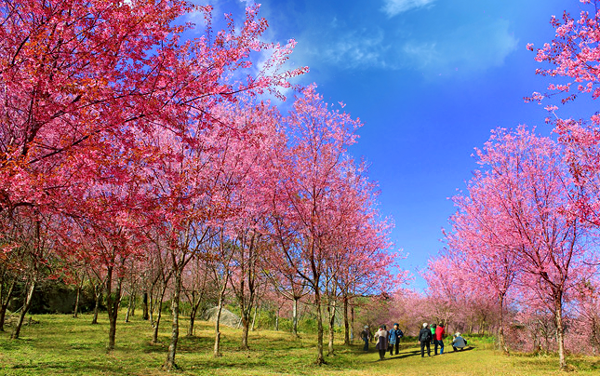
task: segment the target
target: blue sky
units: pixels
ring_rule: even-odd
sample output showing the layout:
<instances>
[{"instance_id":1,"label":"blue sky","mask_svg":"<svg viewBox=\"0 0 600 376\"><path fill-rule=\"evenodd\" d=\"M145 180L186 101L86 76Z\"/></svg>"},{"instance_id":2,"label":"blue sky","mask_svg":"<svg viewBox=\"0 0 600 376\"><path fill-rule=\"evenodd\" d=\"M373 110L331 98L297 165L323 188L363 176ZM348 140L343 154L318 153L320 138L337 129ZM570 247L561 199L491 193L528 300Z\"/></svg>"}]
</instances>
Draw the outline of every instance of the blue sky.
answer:
<instances>
[{"instance_id":1,"label":"blue sky","mask_svg":"<svg viewBox=\"0 0 600 376\"><path fill-rule=\"evenodd\" d=\"M308 65L312 71L301 78L301 84L315 82L327 101L347 103L345 109L364 123L359 142L351 151L356 158L363 157L371 163L370 177L380 183L380 212L393 217L396 225L391 239L409 255L400 265L415 275L412 286L420 290L426 286L416 271L426 266L427 259L443 247L441 229L455 210L448 198L464 187L476 166L472 151L487 141L491 129L498 127L512 128L520 124L534 125L541 134L550 134L550 128L543 123L547 113L540 105L524 102L523 98L535 91L544 91L547 81L533 72L541 65L534 61L534 53L525 49L528 42L540 47L555 35L549 22L551 15L560 16L566 8L575 16L583 6L576 0L354 0L338 1L316 0L262 0L261 15L269 21L270 27L265 36L268 40L283 42L293 37L298 43L291 60L292 65ZM217 15L227 12L239 14L248 1L231 0L211 1Z\"/></svg>"}]
</instances>

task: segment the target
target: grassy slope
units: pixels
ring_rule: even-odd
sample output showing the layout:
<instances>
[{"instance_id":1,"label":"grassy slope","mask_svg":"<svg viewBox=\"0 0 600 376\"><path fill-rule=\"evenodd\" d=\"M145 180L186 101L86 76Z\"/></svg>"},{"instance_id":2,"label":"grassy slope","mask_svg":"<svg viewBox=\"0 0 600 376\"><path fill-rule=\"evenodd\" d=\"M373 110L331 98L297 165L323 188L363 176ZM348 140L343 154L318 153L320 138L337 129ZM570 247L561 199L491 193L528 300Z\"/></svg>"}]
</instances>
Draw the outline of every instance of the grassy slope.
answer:
<instances>
[{"instance_id":1,"label":"grassy slope","mask_svg":"<svg viewBox=\"0 0 600 376\"><path fill-rule=\"evenodd\" d=\"M545 375L558 374L556 357L503 356L494 352L488 344L473 338L470 344L474 345L473 350L457 353L449 352L445 355L422 359L415 344L406 343L400 355L381 362L373 349L368 353L362 353L362 345L357 344L350 349L337 345L337 356L327 358L328 364L319 368L311 364L315 356L314 336L306 335L296 342L286 333L262 330L250 334L251 351L237 351L240 331L224 328L223 347L223 357L216 359L212 357L213 329L209 323L201 322L197 326L196 337L181 337L177 362L181 369L171 374L192 375L394 375L400 374L407 375ZM141 321L138 315L129 323L118 322L117 331L117 349L110 353L105 350L108 333L108 322L103 316L100 325L90 326L91 317L84 315L77 319L64 315L44 315L34 317L40 323L23 328L21 340L11 341L8 333L0 333L0 375L168 375L159 369L166 355L170 323L164 320L159 345L150 345L151 329L148 322ZM600 358L568 358L577 374L584 375L600 374Z\"/></svg>"}]
</instances>

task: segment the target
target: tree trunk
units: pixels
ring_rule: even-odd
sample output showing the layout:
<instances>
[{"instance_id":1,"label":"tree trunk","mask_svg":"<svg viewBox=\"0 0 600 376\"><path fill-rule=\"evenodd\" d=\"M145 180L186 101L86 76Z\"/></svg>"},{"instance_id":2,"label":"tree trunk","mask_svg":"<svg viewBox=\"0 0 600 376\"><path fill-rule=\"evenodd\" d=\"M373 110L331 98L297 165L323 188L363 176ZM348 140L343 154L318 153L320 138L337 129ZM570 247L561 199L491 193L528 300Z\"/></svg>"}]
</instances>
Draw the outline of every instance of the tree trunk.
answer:
<instances>
[{"instance_id":1,"label":"tree trunk","mask_svg":"<svg viewBox=\"0 0 600 376\"><path fill-rule=\"evenodd\" d=\"M154 327L154 317L155 300L153 295L151 291L151 293L149 297L149 320L151 323L152 327Z\"/></svg>"},{"instance_id":2,"label":"tree trunk","mask_svg":"<svg viewBox=\"0 0 600 376\"><path fill-rule=\"evenodd\" d=\"M504 333L504 295L500 295L499 299L500 311L500 324L498 332L499 345L501 349L506 355L510 354L507 346L506 345Z\"/></svg>"},{"instance_id":3,"label":"tree trunk","mask_svg":"<svg viewBox=\"0 0 600 376\"><path fill-rule=\"evenodd\" d=\"M355 320L354 307L352 304L350 307L350 318L351 322L350 326L351 334L351 343L353 343L354 337L354 328Z\"/></svg>"},{"instance_id":4,"label":"tree trunk","mask_svg":"<svg viewBox=\"0 0 600 376\"><path fill-rule=\"evenodd\" d=\"M147 320L149 319L148 306L148 293L146 290L143 294L142 305L143 303L143 320Z\"/></svg>"},{"instance_id":5,"label":"tree trunk","mask_svg":"<svg viewBox=\"0 0 600 376\"><path fill-rule=\"evenodd\" d=\"M258 311L258 304L255 308L255 312L254 313L251 327L251 331L254 331L255 329L256 320Z\"/></svg>"},{"instance_id":6,"label":"tree trunk","mask_svg":"<svg viewBox=\"0 0 600 376\"><path fill-rule=\"evenodd\" d=\"M329 328L329 333L328 352L328 356L333 356L335 355L334 350L334 338L335 334L334 329L336 309L337 307L336 303L337 304L336 300L333 300L332 304L328 304L328 310L329 318L328 322Z\"/></svg>"},{"instance_id":7,"label":"tree trunk","mask_svg":"<svg viewBox=\"0 0 600 376\"><path fill-rule=\"evenodd\" d=\"M100 299L101 301L102 293L100 292L95 295L95 304L93 314L93 319L91 323L92 324L96 324L98 323L99 305Z\"/></svg>"},{"instance_id":8,"label":"tree trunk","mask_svg":"<svg viewBox=\"0 0 600 376\"><path fill-rule=\"evenodd\" d=\"M343 302L343 308L344 330L344 345L349 347L350 343L350 328L348 310L349 310L348 297L344 295Z\"/></svg>"},{"instance_id":9,"label":"tree trunk","mask_svg":"<svg viewBox=\"0 0 600 376\"><path fill-rule=\"evenodd\" d=\"M158 341L159 327L162 316L162 310L159 308L156 315L156 320L153 324L153 337L151 343L152 344L158 344ZM162 298L160 303L162 307Z\"/></svg>"},{"instance_id":10,"label":"tree trunk","mask_svg":"<svg viewBox=\"0 0 600 376\"><path fill-rule=\"evenodd\" d=\"M280 309L278 306L277 310L275 324L275 330L278 331L279 331L279 321L280 313Z\"/></svg>"},{"instance_id":11,"label":"tree trunk","mask_svg":"<svg viewBox=\"0 0 600 376\"><path fill-rule=\"evenodd\" d=\"M219 297L218 307L216 320L215 323L215 340L213 352L213 356L215 357L219 357L221 356L220 349L220 335L221 337L220 328L220 321L223 302L223 296L225 288L223 288Z\"/></svg>"},{"instance_id":12,"label":"tree trunk","mask_svg":"<svg viewBox=\"0 0 600 376\"><path fill-rule=\"evenodd\" d=\"M126 324L127 322L128 324L131 311L132 305L132 296L130 293L128 301L128 308L126 312L125 321Z\"/></svg>"},{"instance_id":13,"label":"tree trunk","mask_svg":"<svg viewBox=\"0 0 600 376\"><path fill-rule=\"evenodd\" d=\"M117 282L114 294L112 292L112 286L113 268L109 266L107 277L107 308L109 319L109 342L107 348L109 351L115 349L116 335L116 328L118 316L119 306L121 300L121 296L122 278L117 276Z\"/></svg>"},{"instance_id":14,"label":"tree trunk","mask_svg":"<svg viewBox=\"0 0 600 376\"><path fill-rule=\"evenodd\" d=\"M13 279L7 291L2 293L2 298L0 302L0 331L4 332L4 327L7 308L11 298L14 291L14 287L16 283L16 279Z\"/></svg>"},{"instance_id":15,"label":"tree trunk","mask_svg":"<svg viewBox=\"0 0 600 376\"><path fill-rule=\"evenodd\" d=\"M158 340L159 328L162 316L162 304L164 300L164 296L166 292L166 284L163 284L160 296L157 307L156 319L154 322L154 306L156 305L156 301L153 298L150 311L150 318L154 329L153 333L152 344L158 344Z\"/></svg>"},{"instance_id":16,"label":"tree trunk","mask_svg":"<svg viewBox=\"0 0 600 376\"><path fill-rule=\"evenodd\" d=\"M172 324L171 339L168 350L167 358L163 367L167 370L170 371L176 368L175 359L179 335L179 318L180 296L182 281L182 272L183 266L178 266L175 271L175 282L171 305L172 311Z\"/></svg>"},{"instance_id":17,"label":"tree trunk","mask_svg":"<svg viewBox=\"0 0 600 376\"><path fill-rule=\"evenodd\" d=\"M137 299L137 292L134 291L134 292L131 297L132 301L130 302L131 310L131 315L132 317L135 316L136 303Z\"/></svg>"},{"instance_id":18,"label":"tree trunk","mask_svg":"<svg viewBox=\"0 0 600 376\"><path fill-rule=\"evenodd\" d=\"M564 328L562 314L562 292L556 294L554 305L555 303L555 313L556 331L556 335L558 347L559 362L559 366L561 370L566 370L566 363L564 347Z\"/></svg>"},{"instance_id":19,"label":"tree trunk","mask_svg":"<svg viewBox=\"0 0 600 376\"><path fill-rule=\"evenodd\" d=\"M193 305L191 308L190 316L190 320L187 333L187 336L190 337L194 335L194 328L195 318L197 313L198 307L197 305Z\"/></svg>"},{"instance_id":20,"label":"tree trunk","mask_svg":"<svg viewBox=\"0 0 600 376\"><path fill-rule=\"evenodd\" d=\"M242 338L241 349L243 350L247 350L249 349L248 342L249 329L250 323L250 319L248 315L248 312L244 311L241 316L242 328ZM252 323L253 325L254 323L254 319ZM253 327L254 329L254 324Z\"/></svg>"},{"instance_id":21,"label":"tree trunk","mask_svg":"<svg viewBox=\"0 0 600 376\"><path fill-rule=\"evenodd\" d=\"M80 299L81 290L81 286L78 285L77 288L76 295L76 299L74 309L73 318L77 318L78 316L78 310Z\"/></svg>"},{"instance_id":22,"label":"tree trunk","mask_svg":"<svg viewBox=\"0 0 600 376\"><path fill-rule=\"evenodd\" d=\"M298 310L299 298L294 297L293 306L293 322L292 331L295 337L298 337Z\"/></svg>"},{"instance_id":23,"label":"tree trunk","mask_svg":"<svg viewBox=\"0 0 600 376\"><path fill-rule=\"evenodd\" d=\"M18 339L20 334L20 330L21 330L24 319L30 307L34 291L36 284L36 280L37 279L33 278L29 286L24 304L21 311L18 322L13 331L11 335L11 339Z\"/></svg>"},{"instance_id":24,"label":"tree trunk","mask_svg":"<svg viewBox=\"0 0 600 376\"><path fill-rule=\"evenodd\" d=\"M4 332L4 326L6 314L7 306L6 307L3 303L1 306L0 304L0 332Z\"/></svg>"},{"instance_id":25,"label":"tree trunk","mask_svg":"<svg viewBox=\"0 0 600 376\"><path fill-rule=\"evenodd\" d=\"M317 339L317 357L315 363L319 365L325 364L325 361L323 353L323 343L324 331L322 319L322 315L321 298L320 293L318 287L315 290L315 302L317 317L318 334Z\"/></svg>"}]
</instances>

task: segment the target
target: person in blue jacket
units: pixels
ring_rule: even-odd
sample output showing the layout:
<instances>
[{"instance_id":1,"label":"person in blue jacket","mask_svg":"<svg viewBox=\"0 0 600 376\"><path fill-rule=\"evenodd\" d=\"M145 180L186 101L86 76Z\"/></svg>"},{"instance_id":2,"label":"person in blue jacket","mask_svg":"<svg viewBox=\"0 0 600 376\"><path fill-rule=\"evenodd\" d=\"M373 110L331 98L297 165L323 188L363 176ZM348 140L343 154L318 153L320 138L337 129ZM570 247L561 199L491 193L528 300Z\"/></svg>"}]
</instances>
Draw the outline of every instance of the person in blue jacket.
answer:
<instances>
[{"instance_id":1,"label":"person in blue jacket","mask_svg":"<svg viewBox=\"0 0 600 376\"><path fill-rule=\"evenodd\" d=\"M461 351L467 346L467 342L461 335L461 333L457 332L454 336L452 344L453 349L455 352L459 350Z\"/></svg>"},{"instance_id":2,"label":"person in blue jacket","mask_svg":"<svg viewBox=\"0 0 600 376\"><path fill-rule=\"evenodd\" d=\"M395 347L395 355L399 355L399 344L400 340L403 336L403 332L399 329L399 324L396 323L393 325L393 329L389 331L388 340L389 344L390 356L394 354L394 349Z\"/></svg>"}]
</instances>

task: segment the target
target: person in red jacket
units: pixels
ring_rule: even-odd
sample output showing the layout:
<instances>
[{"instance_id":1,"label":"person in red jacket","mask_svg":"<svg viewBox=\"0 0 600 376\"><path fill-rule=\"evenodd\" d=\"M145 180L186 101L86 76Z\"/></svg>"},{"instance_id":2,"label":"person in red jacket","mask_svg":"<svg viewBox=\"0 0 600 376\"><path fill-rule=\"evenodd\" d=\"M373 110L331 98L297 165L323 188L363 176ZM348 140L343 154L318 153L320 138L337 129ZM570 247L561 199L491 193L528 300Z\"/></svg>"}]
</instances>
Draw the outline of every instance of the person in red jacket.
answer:
<instances>
[{"instance_id":1,"label":"person in red jacket","mask_svg":"<svg viewBox=\"0 0 600 376\"><path fill-rule=\"evenodd\" d=\"M434 355L437 355L438 348L438 344L440 347L440 355L443 354L444 347L443 338L445 332L443 323L440 323L437 327L435 332L434 341Z\"/></svg>"}]
</instances>

